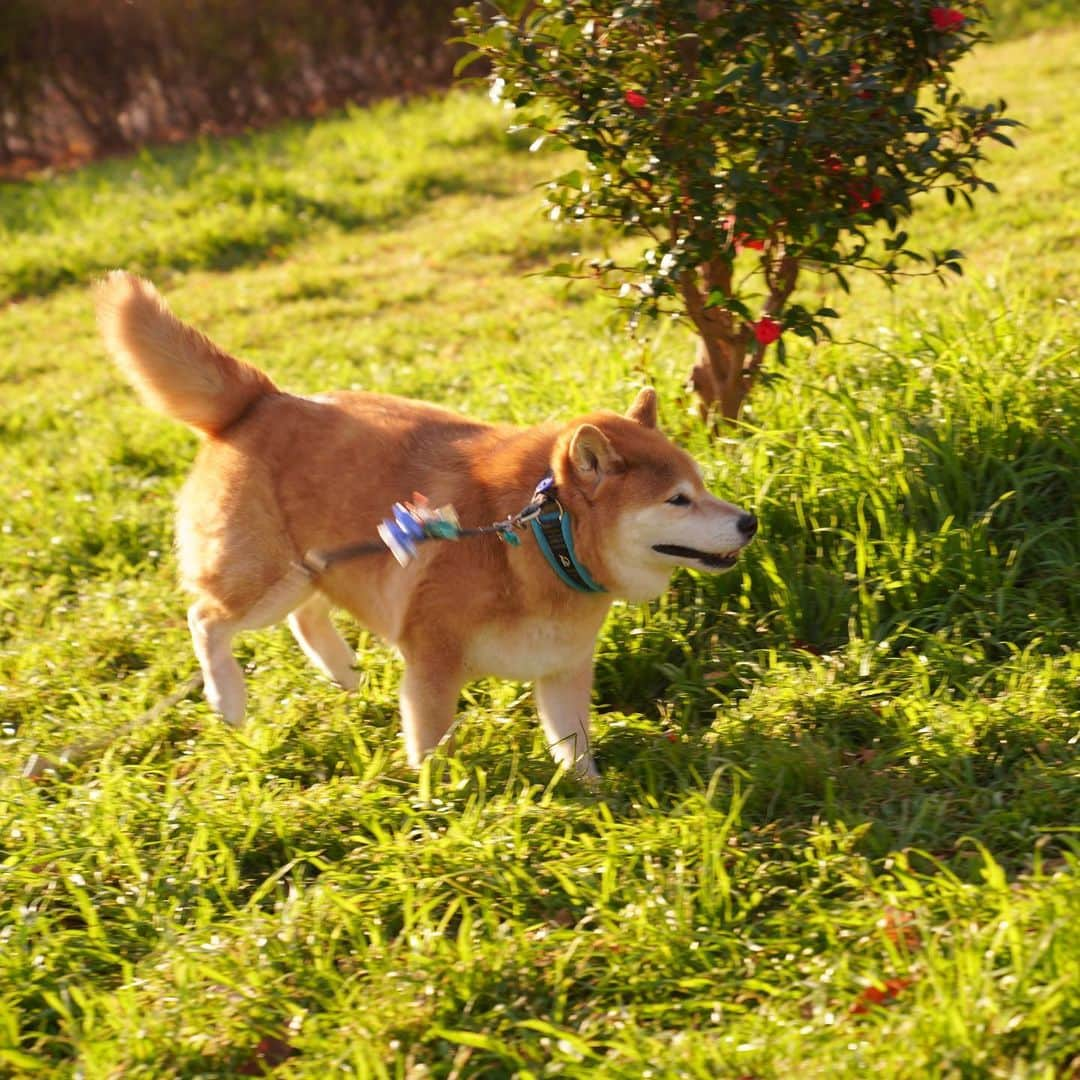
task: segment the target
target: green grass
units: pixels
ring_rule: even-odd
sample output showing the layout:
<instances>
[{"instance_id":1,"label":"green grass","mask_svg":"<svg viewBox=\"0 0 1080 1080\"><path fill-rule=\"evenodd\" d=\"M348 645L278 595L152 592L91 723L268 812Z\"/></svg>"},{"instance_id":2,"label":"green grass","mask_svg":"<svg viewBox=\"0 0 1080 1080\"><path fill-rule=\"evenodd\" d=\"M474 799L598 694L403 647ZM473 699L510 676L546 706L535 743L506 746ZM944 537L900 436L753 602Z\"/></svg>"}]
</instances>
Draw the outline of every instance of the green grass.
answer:
<instances>
[{"instance_id":1,"label":"green grass","mask_svg":"<svg viewBox=\"0 0 1080 1080\"><path fill-rule=\"evenodd\" d=\"M260 1045L279 1076L522 1077L1059 1077L1077 1068L1080 1001L1078 856L1080 389L1077 378L1077 120L1066 109L1080 28L989 49L964 77L976 95L1002 93L1028 127L991 168L1003 194L969 215L930 205L913 226L968 252L968 276L948 290L920 281L889 294L871 284L841 303L844 345L793 354L784 376L759 389L746 430L715 442L682 392L691 339L676 323L631 342L591 290L524 274L597 237L555 230L537 212L536 182L561 163L507 143L485 99L393 106L235 142L171 149L3 190L5 296L22 295L0 318L0 1076L229 1077L257 1071ZM426 397L489 419L531 423L629 399L646 380L661 388L664 426L702 460L713 487L758 511L764 528L740 570L717 580L682 573L656 605L616 608L601 638L596 697L604 788L594 794L553 773L525 686L483 681L464 695L457 755L408 771L396 727L397 662L377 641L347 622L366 680L349 698L313 674L282 627L241 639L253 719L238 736L193 698L58 776L33 784L17 777L27 756L120 730L194 671L171 554L171 504L196 444L187 432L143 411L107 364L92 323L85 280L112 264L152 270L179 312L298 391L350 385Z\"/></svg>"},{"instance_id":2,"label":"green grass","mask_svg":"<svg viewBox=\"0 0 1080 1080\"><path fill-rule=\"evenodd\" d=\"M988 29L995 41L1001 41L1054 27L1058 24L1067 24L1077 16L1073 0L988 0L987 5L989 17Z\"/></svg>"}]
</instances>

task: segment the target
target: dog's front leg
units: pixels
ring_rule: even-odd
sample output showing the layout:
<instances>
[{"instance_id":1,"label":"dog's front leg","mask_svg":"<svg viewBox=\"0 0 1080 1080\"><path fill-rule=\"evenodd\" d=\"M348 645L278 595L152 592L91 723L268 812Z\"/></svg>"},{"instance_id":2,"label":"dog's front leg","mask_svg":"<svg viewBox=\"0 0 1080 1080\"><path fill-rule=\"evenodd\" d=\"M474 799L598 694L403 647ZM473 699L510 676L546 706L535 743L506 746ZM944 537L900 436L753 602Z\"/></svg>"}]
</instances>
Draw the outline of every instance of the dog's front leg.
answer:
<instances>
[{"instance_id":1,"label":"dog's front leg","mask_svg":"<svg viewBox=\"0 0 1080 1080\"><path fill-rule=\"evenodd\" d=\"M464 681L458 664L454 663L446 655L430 656L423 654L405 653L405 667L400 690L400 702L403 730L409 764L417 769L426 756L436 749L453 725L459 696Z\"/></svg>"},{"instance_id":2,"label":"dog's front leg","mask_svg":"<svg viewBox=\"0 0 1080 1080\"><path fill-rule=\"evenodd\" d=\"M589 716L593 674L593 665L591 655L586 663L577 669L538 679L535 685L535 694L539 715L552 755L556 761L570 769L578 778L589 781L597 780L599 775L592 755L589 734Z\"/></svg>"}]
</instances>

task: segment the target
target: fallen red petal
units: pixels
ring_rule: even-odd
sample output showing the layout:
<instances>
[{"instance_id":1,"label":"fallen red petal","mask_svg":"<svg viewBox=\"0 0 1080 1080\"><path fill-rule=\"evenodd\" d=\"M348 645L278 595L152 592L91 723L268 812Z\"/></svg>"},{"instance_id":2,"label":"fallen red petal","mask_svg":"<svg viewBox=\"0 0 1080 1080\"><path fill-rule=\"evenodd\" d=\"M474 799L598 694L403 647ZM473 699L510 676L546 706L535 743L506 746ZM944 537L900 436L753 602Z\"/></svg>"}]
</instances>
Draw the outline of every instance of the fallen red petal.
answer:
<instances>
[{"instance_id":1,"label":"fallen red petal","mask_svg":"<svg viewBox=\"0 0 1080 1080\"><path fill-rule=\"evenodd\" d=\"M861 1015L867 1013L871 1007L879 1006L893 1000L905 989L911 985L912 980L907 978L892 978L884 981L882 986L871 985L863 989L849 1011L854 1015Z\"/></svg>"},{"instance_id":2,"label":"fallen red petal","mask_svg":"<svg viewBox=\"0 0 1080 1080\"><path fill-rule=\"evenodd\" d=\"M278 1037L268 1036L260 1040L251 1056L237 1068L237 1074L245 1076L258 1076L265 1075L268 1070L275 1068L291 1057L299 1053L293 1046Z\"/></svg>"}]
</instances>

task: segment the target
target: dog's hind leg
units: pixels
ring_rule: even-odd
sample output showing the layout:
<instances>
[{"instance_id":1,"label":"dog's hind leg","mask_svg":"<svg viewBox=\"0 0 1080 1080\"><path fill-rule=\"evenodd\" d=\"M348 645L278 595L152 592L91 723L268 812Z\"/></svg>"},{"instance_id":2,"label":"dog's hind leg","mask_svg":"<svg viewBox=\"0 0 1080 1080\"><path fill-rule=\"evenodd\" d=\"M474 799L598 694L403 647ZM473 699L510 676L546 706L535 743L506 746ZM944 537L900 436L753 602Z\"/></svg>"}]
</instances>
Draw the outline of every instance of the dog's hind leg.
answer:
<instances>
[{"instance_id":1,"label":"dog's hind leg","mask_svg":"<svg viewBox=\"0 0 1080 1080\"><path fill-rule=\"evenodd\" d=\"M229 725L238 726L243 722L246 706L246 692L243 674L231 651L231 641L237 631L231 621L216 617L212 604L197 600L188 610L188 622L194 649L203 674L204 692L208 703Z\"/></svg>"},{"instance_id":2,"label":"dog's hind leg","mask_svg":"<svg viewBox=\"0 0 1080 1080\"><path fill-rule=\"evenodd\" d=\"M330 602L320 593L314 593L289 615L288 624L301 649L313 664L328 677L347 690L356 690L360 680L354 666L356 661L355 654L332 623L330 616Z\"/></svg>"},{"instance_id":3,"label":"dog's hind leg","mask_svg":"<svg viewBox=\"0 0 1080 1080\"><path fill-rule=\"evenodd\" d=\"M291 569L267 590L255 604L239 615L230 615L211 597L205 596L191 605L188 612L188 622L196 655L203 673L205 696L210 704L229 725L239 726L243 723L246 707L246 691L243 674L231 651L232 640L240 631L267 626L278 622L309 597L313 587L309 576L298 567Z\"/></svg>"}]
</instances>

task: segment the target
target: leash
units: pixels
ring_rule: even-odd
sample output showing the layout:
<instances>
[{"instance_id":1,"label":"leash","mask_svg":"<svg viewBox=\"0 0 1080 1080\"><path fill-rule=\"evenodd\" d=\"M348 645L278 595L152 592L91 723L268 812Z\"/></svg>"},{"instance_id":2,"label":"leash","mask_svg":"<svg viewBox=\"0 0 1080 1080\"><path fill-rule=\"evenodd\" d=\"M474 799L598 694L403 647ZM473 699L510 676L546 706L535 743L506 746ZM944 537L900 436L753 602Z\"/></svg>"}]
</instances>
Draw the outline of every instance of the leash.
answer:
<instances>
[{"instance_id":1,"label":"leash","mask_svg":"<svg viewBox=\"0 0 1080 1080\"><path fill-rule=\"evenodd\" d=\"M412 502L393 504L392 515L377 526L379 540L358 542L327 551L308 550L299 567L312 578L320 576L337 564L358 557L389 552L404 567L416 558L421 543L436 540L453 540L492 535L513 546L521 545L519 531L530 527L541 553L562 582L577 591L594 594L606 591L577 559L573 544L570 515L559 502L553 474L549 471L538 483L528 504L520 511L490 525L463 529L452 506L432 508L425 496L414 494ZM21 774L24 779L36 780L67 765L74 765L91 754L109 748L119 739L154 720L203 685L203 676L197 673L143 714L102 738L65 747L55 759L38 752L32 753Z\"/></svg>"},{"instance_id":2,"label":"leash","mask_svg":"<svg viewBox=\"0 0 1080 1080\"><path fill-rule=\"evenodd\" d=\"M545 559L563 582L575 590L585 592L604 592L604 588L596 582L577 558L573 545L570 516L559 502L553 475L549 470L537 485L529 502L522 510L490 525L463 529L452 506L432 508L424 496L414 493L413 502L394 504L391 517L384 519L377 528L380 540L358 542L327 551L309 550L302 559L302 568L312 577L320 576L336 564L355 558L389 551L403 567L416 559L419 545L432 540L457 540L494 534L513 547L521 544L518 532L529 526Z\"/></svg>"},{"instance_id":3,"label":"leash","mask_svg":"<svg viewBox=\"0 0 1080 1080\"><path fill-rule=\"evenodd\" d=\"M32 753L21 773L22 779L39 780L48 772L58 772L62 766L76 764L92 753L107 749L124 736L156 719L203 685L202 673L197 673L186 680L179 688L135 719L123 725L108 735L88 742L71 744L63 749L55 759L38 752Z\"/></svg>"}]
</instances>

